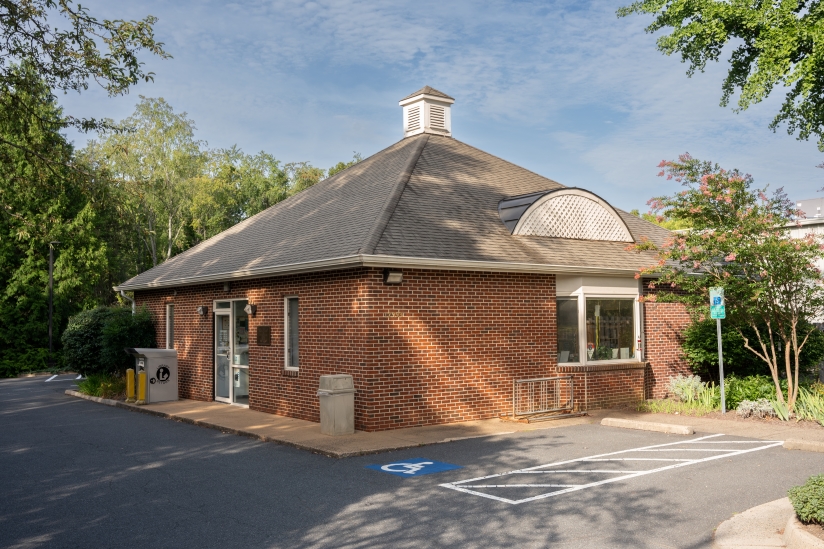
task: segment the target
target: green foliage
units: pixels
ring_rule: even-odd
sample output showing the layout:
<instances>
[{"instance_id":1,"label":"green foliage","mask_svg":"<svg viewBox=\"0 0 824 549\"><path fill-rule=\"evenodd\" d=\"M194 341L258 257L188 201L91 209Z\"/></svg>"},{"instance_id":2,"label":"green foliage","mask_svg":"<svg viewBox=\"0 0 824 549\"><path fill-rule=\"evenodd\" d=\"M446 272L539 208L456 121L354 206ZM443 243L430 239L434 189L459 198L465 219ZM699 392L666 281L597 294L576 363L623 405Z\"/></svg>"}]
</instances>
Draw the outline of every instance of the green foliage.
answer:
<instances>
[{"instance_id":1,"label":"green foliage","mask_svg":"<svg viewBox=\"0 0 824 549\"><path fill-rule=\"evenodd\" d=\"M705 383L701 381L700 377L694 375L686 376L678 375L669 379L669 391L680 400L685 402L695 400L700 392L706 387Z\"/></svg>"},{"instance_id":2,"label":"green foliage","mask_svg":"<svg viewBox=\"0 0 824 549\"><path fill-rule=\"evenodd\" d=\"M683 332L682 352L684 357L694 371L711 379L718 379L718 354L716 321L711 319L695 319ZM766 363L746 348L740 331L729 322L723 321L722 326L722 339L725 374L750 375L769 373L769 368ZM753 331L745 326L741 329L754 337Z\"/></svg>"},{"instance_id":3,"label":"green foliage","mask_svg":"<svg viewBox=\"0 0 824 549\"><path fill-rule=\"evenodd\" d=\"M746 418L750 417L765 418L775 416L774 408L770 400L765 398L754 400L742 400L736 408L736 414L741 417Z\"/></svg>"},{"instance_id":4,"label":"green foliage","mask_svg":"<svg viewBox=\"0 0 824 549\"><path fill-rule=\"evenodd\" d=\"M794 411L796 419L803 420L818 421L824 427L824 394L813 389L809 390L804 387L800 387L799 392L799 397Z\"/></svg>"},{"instance_id":5,"label":"green foliage","mask_svg":"<svg viewBox=\"0 0 824 549\"><path fill-rule=\"evenodd\" d=\"M775 88L787 90L782 106L770 126L774 130L784 122L790 134L798 131L800 140L816 135L820 151L824 149L824 69L821 46L824 9L819 0L793 0L777 2L754 2L747 0L639 0L617 11L620 17L635 13L653 15L656 19L645 29L652 34L666 28L672 31L657 38L658 50L667 55L679 52L683 62L688 63L687 75L692 76L696 70L703 72L708 61L718 61L723 52L732 48L728 75L723 83L721 105L727 105L734 94L738 93L738 111L765 100Z\"/></svg>"},{"instance_id":6,"label":"green foliage","mask_svg":"<svg viewBox=\"0 0 824 549\"><path fill-rule=\"evenodd\" d=\"M123 375L103 374L90 374L78 382L78 391L86 395L109 399L119 398L125 395L126 387L126 380Z\"/></svg>"},{"instance_id":7,"label":"green foliage","mask_svg":"<svg viewBox=\"0 0 824 549\"><path fill-rule=\"evenodd\" d=\"M673 400L669 399L647 400L641 402L637 409L644 412L695 415L704 415L720 408L720 387L712 383L707 384L693 379L689 383L696 390L684 389L685 400Z\"/></svg>"},{"instance_id":8,"label":"green foliage","mask_svg":"<svg viewBox=\"0 0 824 549\"><path fill-rule=\"evenodd\" d=\"M776 390L773 380L770 376L760 375L753 375L744 377L740 377L733 375L725 376L725 396L726 406L728 410L735 410L742 401L757 401L761 399L775 400ZM782 388L786 390L786 380L783 380Z\"/></svg>"},{"instance_id":9,"label":"green foliage","mask_svg":"<svg viewBox=\"0 0 824 549\"><path fill-rule=\"evenodd\" d=\"M633 209L630 213L649 222L660 226L669 230L681 230L691 228L687 220L678 220L669 218L659 215L655 215L651 213L645 213L641 214L638 209Z\"/></svg>"},{"instance_id":10,"label":"green foliage","mask_svg":"<svg viewBox=\"0 0 824 549\"><path fill-rule=\"evenodd\" d=\"M155 332L152 318L148 310L140 310L134 316L128 308L110 307L98 307L79 313L71 318L62 336L64 358L66 366L86 376L94 374L118 374L133 365L133 359L124 353L124 347L139 347L150 348L155 347Z\"/></svg>"},{"instance_id":11,"label":"green foliage","mask_svg":"<svg viewBox=\"0 0 824 549\"><path fill-rule=\"evenodd\" d=\"M362 156L358 152L354 152L352 161L346 162L340 162L328 170L326 176L331 177L336 174L354 165L362 160Z\"/></svg>"},{"instance_id":12,"label":"green foliage","mask_svg":"<svg viewBox=\"0 0 824 549\"><path fill-rule=\"evenodd\" d=\"M31 116L39 110L38 90L44 85L50 95L58 91L85 91L92 80L102 86L110 96L123 95L137 82L152 80L153 73L145 71L136 54L144 50L163 59L170 57L163 49L163 44L154 40L153 27L157 19L150 16L140 21L98 20L84 7L69 0L0 0L0 95L5 107L0 114L0 124L28 120L36 131L18 134L10 141L8 134L0 134L0 143L11 144L30 162L48 160L56 168L73 166L64 158L42 157L38 154L39 142L29 139L35 134L49 133L55 129L53 120ZM83 131L112 128L112 124L93 118L60 117L59 128L73 127ZM23 65L38 76L34 82L16 69L16 65Z\"/></svg>"},{"instance_id":13,"label":"green foliage","mask_svg":"<svg viewBox=\"0 0 824 549\"><path fill-rule=\"evenodd\" d=\"M824 474L810 477L804 485L791 488L788 492L788 496L800 521L807 524L812 523L824 525Z\"/></svg>"},{"instance_id":14,"label":"green foliage","mask_svg":"<svg viewBox=\"0 0 824 549\"><path fill-rule=\"evenodd\" d=\"M811 233L802 239L793 238L788 229L798 212L794 204L780 189L768 197L765 189L752 189L752 178L735 170L728 171L713 163L700 161L684 154L675 161L661 161L659 174L683 183L684 190L674 195L654 198L650 202L653 210L673 219L688 220L693 229L675 235L659 249L658 263L642 270L637 276L658 274L662 283L683 291L673 297L688 306L695 318L707 318L710 287L722 287L725 293L728 323L738 331L746 348L767 365L775 383L781 376L789 379L786 394L776 390L777 401L786 402L790 413L797 397L799 374L804 371L803 349L821 335L811 322L824 314L824 284L815 263L822 257L822 238Z\"/></svg>"}]
</instances>

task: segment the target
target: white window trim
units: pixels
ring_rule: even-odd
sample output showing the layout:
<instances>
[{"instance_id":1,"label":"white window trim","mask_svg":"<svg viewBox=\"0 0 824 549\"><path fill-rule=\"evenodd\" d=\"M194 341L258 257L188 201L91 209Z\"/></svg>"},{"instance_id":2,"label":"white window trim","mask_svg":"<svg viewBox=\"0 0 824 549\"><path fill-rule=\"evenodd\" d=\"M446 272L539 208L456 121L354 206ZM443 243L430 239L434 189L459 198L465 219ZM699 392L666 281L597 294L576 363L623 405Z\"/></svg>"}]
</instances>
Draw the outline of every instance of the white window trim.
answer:
<instances>
[{"instance_id":1,"label":"white window trim","mask_svg":"<svg viewBox=\"0 0 824 549\"><path fill-rule=\"evenodd\" d=\"M556 308L558 298L578 298L579 350L579 356L582 360L575 362L558 363L558 366L581 366L605 364L617 364L631 362L643 362L643 356L638 344L639 335L642 334L641 327L641 309L638 295L595 293L585 293L579 291L568 294L556 295ZM632 299L634 311L634 357L626 359L590 360L587 358L586 347L586 298L599 299Z\"/></svg>"},{"instance_id":2,"label":"white window trim","mask_svg":"<svg viewBox=\"0 0 824 549\"><path fill-rule=\"evenodd\" d=\"M174 349L174 303L166 303L166 317L165 321L166 325L166 342L165 349ZM171 317L172 323L169 322Z\"/></svg>"},{"instance_id":3,"label":"white window trim","mask_svg":"<svg viewBox=\"0 0 824 549\"><path fill-rule=\"evenodd\" d=\"M298 303L299 304L300 300L298 295L286 295L284 298L284 315L283 320L284 332L284 369L288 371L299 371L300 367L300 363L299 359L297 368L289 365L289 314L288 308L290 299L298 299ZM300 306L298 304L298 310L299 310ZM300 349L298 346L298 354ZM299 317L298 319L298 326L299 324Z\"/></svg>"}]
</instances>

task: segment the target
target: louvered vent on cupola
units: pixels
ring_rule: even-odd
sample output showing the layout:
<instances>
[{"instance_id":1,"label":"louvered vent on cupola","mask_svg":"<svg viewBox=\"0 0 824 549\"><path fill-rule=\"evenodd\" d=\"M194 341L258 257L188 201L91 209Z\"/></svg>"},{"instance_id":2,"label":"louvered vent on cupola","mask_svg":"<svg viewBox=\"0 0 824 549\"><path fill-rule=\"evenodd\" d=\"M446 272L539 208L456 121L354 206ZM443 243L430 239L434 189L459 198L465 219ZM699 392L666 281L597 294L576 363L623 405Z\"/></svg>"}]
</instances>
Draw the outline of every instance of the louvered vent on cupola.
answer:
<instances>
[{"instance_id":1,"label":"louvered vent on cupola","mask_svg":"<svg viewBox=\"0 0 824 549\"><path fill-rule=\"evenodd\" d=\"M429 133L447 136L451 136L451 106L454 102L453 98L433 88L427 86L403 99L398 104L403 107L404 127L404 137L410 136L422 133Z\"/></svg>"}]
</instances>

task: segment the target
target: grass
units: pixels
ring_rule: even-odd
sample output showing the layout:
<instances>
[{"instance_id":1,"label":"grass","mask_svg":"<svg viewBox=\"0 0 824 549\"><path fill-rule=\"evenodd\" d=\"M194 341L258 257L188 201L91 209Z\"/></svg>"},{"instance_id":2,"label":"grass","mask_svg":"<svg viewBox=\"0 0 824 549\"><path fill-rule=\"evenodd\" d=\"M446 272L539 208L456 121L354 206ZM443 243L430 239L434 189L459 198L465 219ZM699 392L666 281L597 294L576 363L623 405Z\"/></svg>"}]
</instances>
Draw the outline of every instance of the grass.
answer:
<instances>
[{"instance_id":1,"label":"grass","mask_svg":"<svg viewBox=\"0 0 824 549\"><path fill-rule=\"evenodd\" d=\"M695 402L684 402L667 399L658 399L654 400L646 400L639 403L636 410L643 412L677 414L683 415L702 416L718 409L718 407L710 408Z\"/></svg>"},{"instance_id":2,"label":"grass","mask_svg":"<svg viewBox=\"0 0 824 549\"><path fill-rule=\"evenodd\" d=\"M126 386L126 382L125 377L108 374L90 374L85 378L78 382L78 391L86 395L110 399L119 398L125 396Z\"/></svg>"}]
</instances>

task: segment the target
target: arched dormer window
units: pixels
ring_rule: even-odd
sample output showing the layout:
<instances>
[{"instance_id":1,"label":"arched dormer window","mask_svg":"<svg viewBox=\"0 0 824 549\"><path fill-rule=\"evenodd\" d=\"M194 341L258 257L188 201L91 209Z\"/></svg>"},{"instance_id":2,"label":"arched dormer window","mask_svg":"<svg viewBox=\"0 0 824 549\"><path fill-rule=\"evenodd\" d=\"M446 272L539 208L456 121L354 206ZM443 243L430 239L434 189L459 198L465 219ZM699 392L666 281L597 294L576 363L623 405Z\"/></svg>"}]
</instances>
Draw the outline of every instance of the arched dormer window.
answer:
<instances>
[{"instance_id":1,"label":"arched dormer window","mask_svg":"<svg viewBox=\"0 0 824 549\"><path fill-rule=\"evenodd\" d=\"M518 208L521 212L512 230L512 235L525 236L541 236L572 239L626 242L635 241L624 221L611 205L591 192L574 188L564 188L547 192L535 198L527 208L523 209L523 199L519 200L520 204ZM510 227L514 218L504 219L507 202L515 202L511 199L500 203L499 210L505 223Z\"/></svg>"}]
</instances>

